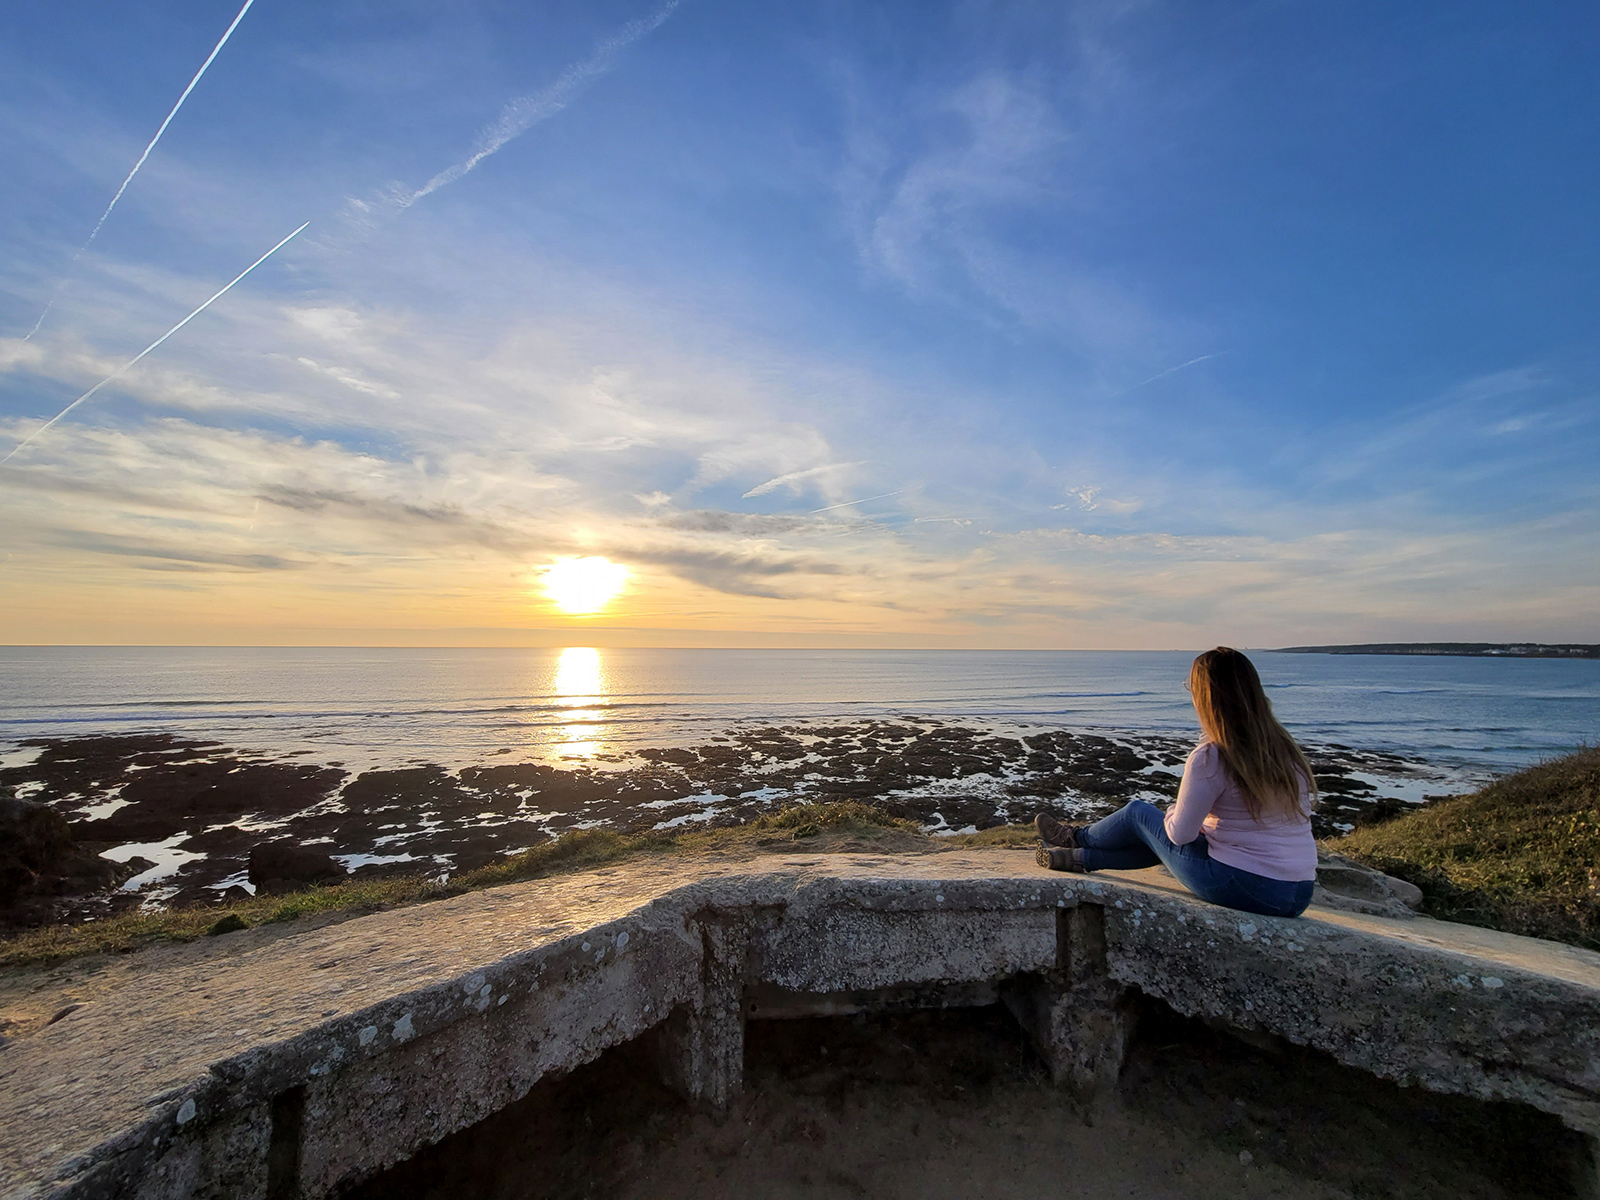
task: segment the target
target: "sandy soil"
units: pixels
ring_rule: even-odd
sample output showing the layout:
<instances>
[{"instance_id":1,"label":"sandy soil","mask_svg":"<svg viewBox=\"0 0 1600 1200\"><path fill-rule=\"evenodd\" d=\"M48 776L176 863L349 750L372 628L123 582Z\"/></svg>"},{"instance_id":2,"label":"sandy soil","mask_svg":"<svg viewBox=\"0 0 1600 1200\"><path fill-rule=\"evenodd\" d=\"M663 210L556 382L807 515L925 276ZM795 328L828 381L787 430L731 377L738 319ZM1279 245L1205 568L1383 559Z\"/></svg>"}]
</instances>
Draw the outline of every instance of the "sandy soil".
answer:
<instances>
[{"instance_id":1,"label":"sandy soil","mask_svg":"<svg viewBox=\"0 0 1600 1200\"><path fill-rule=\"evenodd\" d=\"M1116 1097L1088 1111L1051 1086L1007 1014L995 1009L752 1023L747 1051L747 1093L724 1123L691 1112L656 1082L652 1063L640 1046L626 1046L369 1183L361 1200L525 1200L601 1196L630 1200L821 1200L827 1198L1042 1200L1046 1197L1124 1197L1142 1200L1370 1197L1458 1200L1567 1195L1564 1134L1544 1117L1405 1091L1305 1054L1285 1060L1178 1018L1150 1015Z\"/></svg>"}]
</instances>

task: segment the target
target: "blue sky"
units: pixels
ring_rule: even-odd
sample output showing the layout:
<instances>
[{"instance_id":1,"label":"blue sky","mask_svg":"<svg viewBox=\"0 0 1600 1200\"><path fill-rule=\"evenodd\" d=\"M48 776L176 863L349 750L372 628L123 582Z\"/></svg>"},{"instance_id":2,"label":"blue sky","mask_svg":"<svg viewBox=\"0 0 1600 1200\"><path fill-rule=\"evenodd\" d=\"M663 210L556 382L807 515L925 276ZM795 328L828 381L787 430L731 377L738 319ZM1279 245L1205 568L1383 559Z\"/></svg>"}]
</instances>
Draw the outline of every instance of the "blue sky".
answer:
<instances>
[{"instance_id":1,"label":"blue sky","mask_svg":"<svg viewBox=\"0 0 1600 1200\"><path fill-rule=\"evenodd\" d=\"M82 257L72 256L238 6L195 0L134 6L68 2L8 12L0 71L0 441L7 449L137 353L302 221L311 227L165 344L0 467L2 641L513 642L674 644L1176 646L1438 638L1600 640L1600 236L1598 10L1587 4L1161 4L308 3L256 0ZM629 567L629 593L598 618L563 617L538 590L544 566L593 554Z\"/></svg>"}]
</instances>

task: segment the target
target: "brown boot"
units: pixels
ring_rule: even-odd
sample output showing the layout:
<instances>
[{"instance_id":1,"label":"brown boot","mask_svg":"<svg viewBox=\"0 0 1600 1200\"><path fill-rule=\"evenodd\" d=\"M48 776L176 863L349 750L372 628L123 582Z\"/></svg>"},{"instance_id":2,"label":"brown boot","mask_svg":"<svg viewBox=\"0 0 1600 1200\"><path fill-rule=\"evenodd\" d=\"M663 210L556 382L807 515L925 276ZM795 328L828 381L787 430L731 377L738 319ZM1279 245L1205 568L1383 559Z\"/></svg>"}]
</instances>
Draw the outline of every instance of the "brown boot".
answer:
<instances>
[{"instance_id":1,"label":"brown boot","mask_svg":"<svg viewBox=\"0 0 1600 1200\"><path fill-rule=\"evenodd\" d=\"M1036 850L1036 862L1041 866L1051 870L1082 873L1088 871L1082 862L1082 850L1070 848L1053 848L1042 846Z\"/></svg>"},{"instance_id":2,"label":"brown boot","mask_svg":"<svg viewBox=\"0 0 1600 1200\"><path fill-rule=\"evenodd\" d=\"M1079 827L1068 825L1045 813L1041 813L1036 816L1035 823L1037 833L1041 840L1049 846L1068 848L1075 848L1078 844L1076 838Z\"/></svg>"}]
</instances>

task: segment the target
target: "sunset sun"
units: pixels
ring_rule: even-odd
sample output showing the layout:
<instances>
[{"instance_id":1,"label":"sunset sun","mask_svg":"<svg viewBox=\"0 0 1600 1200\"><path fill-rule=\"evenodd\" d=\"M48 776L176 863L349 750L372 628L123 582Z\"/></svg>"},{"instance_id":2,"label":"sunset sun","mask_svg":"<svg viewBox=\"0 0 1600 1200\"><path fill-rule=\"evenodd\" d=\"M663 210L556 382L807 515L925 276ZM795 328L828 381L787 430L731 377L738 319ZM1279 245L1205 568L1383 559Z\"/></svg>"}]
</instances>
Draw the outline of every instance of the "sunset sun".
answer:
<instances>
[{"instance_id":1,"label":"sunset sun","mask_svg":"<svg viewBox=\"0 0 1600 1200\"><path fill-rule=\"evenodd\" d=\"M574 615L591 615L603 609L622 591L629 577L628 569L603 557L591 556L579 558L561 558L543 570L543 586L547 595L562 612Z\"/></svg>"}]
</instances>

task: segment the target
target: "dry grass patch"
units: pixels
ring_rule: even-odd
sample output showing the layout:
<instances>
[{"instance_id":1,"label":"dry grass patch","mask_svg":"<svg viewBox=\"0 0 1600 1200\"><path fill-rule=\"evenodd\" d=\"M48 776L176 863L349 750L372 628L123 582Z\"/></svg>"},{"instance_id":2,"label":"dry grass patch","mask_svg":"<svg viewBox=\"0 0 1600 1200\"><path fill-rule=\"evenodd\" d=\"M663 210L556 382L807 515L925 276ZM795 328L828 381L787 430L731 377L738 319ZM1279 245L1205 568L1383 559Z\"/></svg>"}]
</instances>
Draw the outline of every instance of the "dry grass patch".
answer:
<instances>
[{"instance_id":1,"label":"dry grass patch","mask_svg":"<svg viewBox=\"0 0 1600 1200\"><path fill-rule=\"evenodd\" d=\"M1429 915L1600 950L1600 748L1589 748L1516 773L1470 795L1446 801L1380 825L1359 829L1334 845L1337 851L1422 887Z\"/></svg>"}]
</instances>

